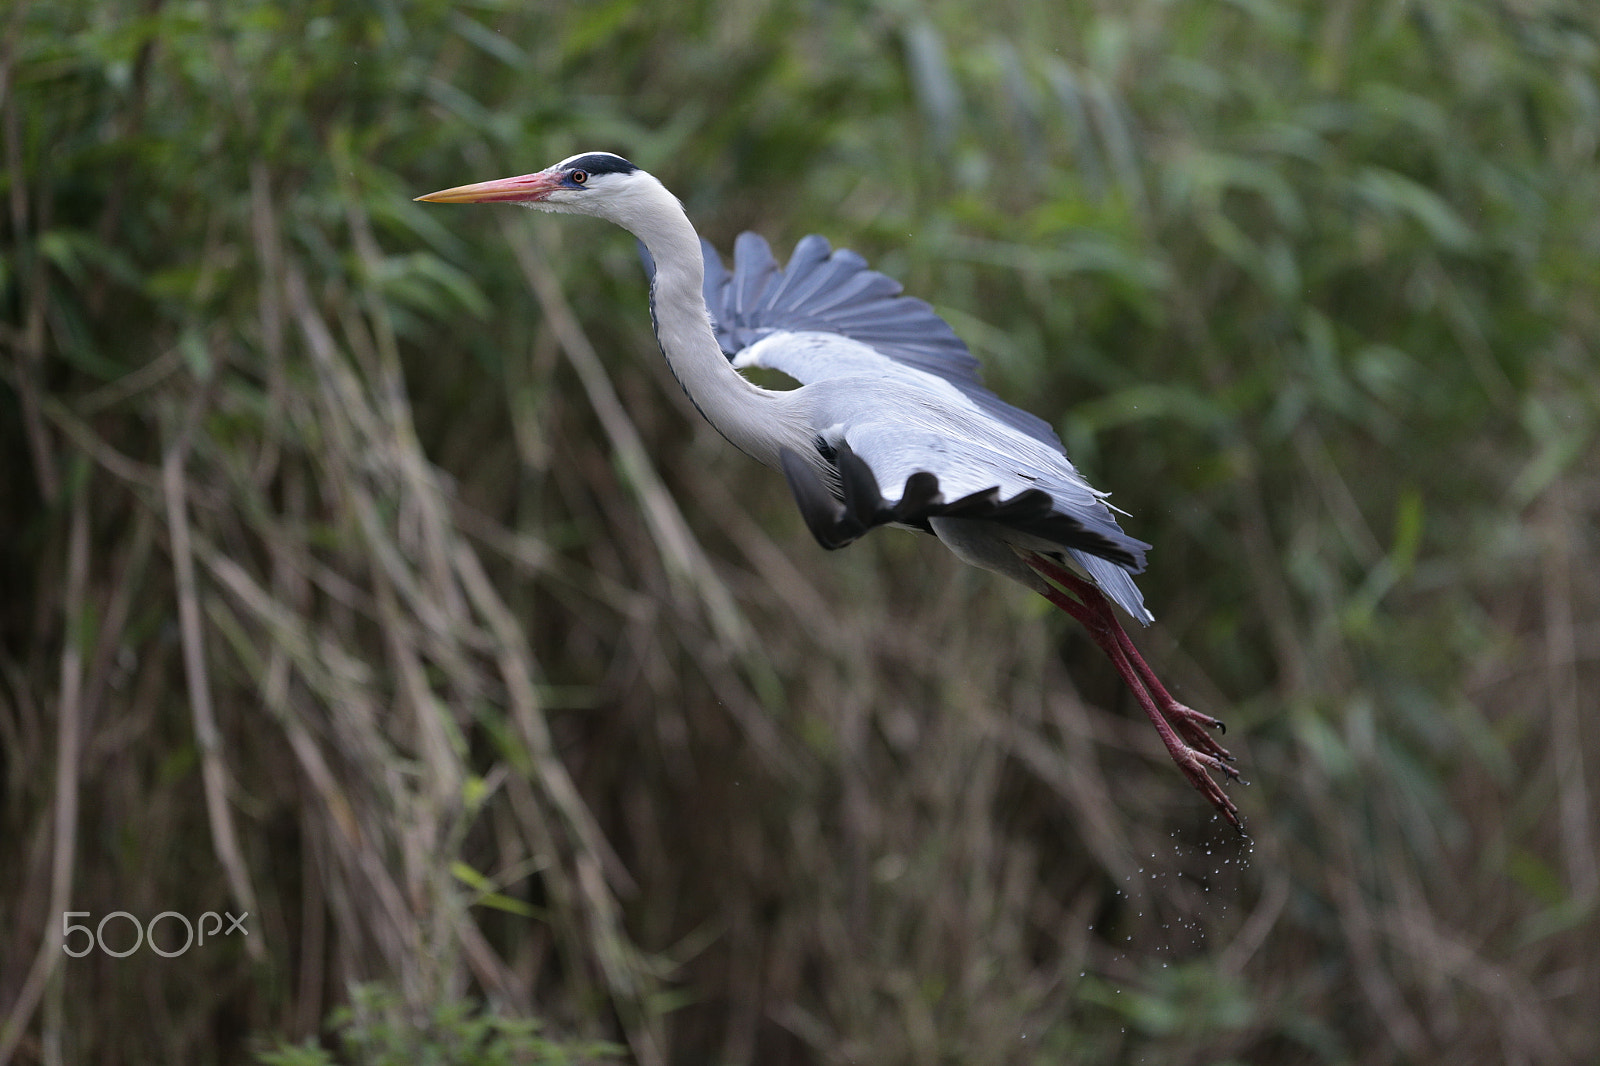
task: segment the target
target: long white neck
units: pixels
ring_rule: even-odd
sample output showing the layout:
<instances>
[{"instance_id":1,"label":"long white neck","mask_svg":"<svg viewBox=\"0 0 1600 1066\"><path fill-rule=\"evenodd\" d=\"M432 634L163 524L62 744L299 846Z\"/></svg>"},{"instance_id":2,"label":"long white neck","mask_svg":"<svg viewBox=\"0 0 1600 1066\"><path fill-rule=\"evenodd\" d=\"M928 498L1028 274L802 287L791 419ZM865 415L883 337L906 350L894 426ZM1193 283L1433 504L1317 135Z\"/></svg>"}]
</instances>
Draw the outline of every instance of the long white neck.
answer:
<instances>
[{"instance_id":1,"label":"long white neck","mask_svg":"<svg viewBox=\"0 0 1600 1066\"><path fill-rule=\"evenodd\" d=\"M704 267L699 238L678 200L655 179L637 182L623 201L611 205L606 215L644 242L656 266L651 295L652 314L659 344L675 376L697 409L730 442L766 465L778 468L778 450L784 446L803 454L811 450L812 432L797 420L795 404L784 402L785 393L762 389L749 382L732 367L716 341L703 295Z\"/></svg>"}]
</instances>

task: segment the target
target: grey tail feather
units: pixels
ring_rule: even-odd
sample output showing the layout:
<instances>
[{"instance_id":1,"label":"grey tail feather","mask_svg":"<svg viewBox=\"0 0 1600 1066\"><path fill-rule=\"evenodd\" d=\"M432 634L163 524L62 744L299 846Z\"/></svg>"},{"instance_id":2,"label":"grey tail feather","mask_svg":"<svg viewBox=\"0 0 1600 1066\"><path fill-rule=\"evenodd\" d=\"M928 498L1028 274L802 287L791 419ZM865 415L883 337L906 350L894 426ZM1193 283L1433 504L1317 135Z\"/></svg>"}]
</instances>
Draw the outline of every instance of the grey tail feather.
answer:
<instances>
[{"instance_id":1,"label":"grey tail feather","mask_svg":"<svg viewBox=\"0 0 1600 1066\"><path fill-rule=\"evenodd\" d=\"M1142 594L1129 573L1114 562L1077 549L1068 548L1069 552L1075 561L1085 570L1104 593L1144 627L1154 621L1154 615L1145 607Z\"/></svg>"}]
</instances>

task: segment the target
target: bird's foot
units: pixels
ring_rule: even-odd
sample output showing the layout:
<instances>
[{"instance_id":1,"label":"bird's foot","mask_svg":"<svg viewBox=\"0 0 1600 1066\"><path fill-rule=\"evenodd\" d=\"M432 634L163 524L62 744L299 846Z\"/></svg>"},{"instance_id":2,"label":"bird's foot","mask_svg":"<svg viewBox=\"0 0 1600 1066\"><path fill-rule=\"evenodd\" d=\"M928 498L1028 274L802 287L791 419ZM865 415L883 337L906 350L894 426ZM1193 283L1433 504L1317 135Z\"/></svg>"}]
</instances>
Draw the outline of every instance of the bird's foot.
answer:
<instances>
[{"instance_id":1,"label":"bird's foot","mask_svg":"<svg viewBox=\"0 0 1600 1066\"><path fill-rule=\"evenodd\" d=\"M1238 777L1237 771L1225 764L1234 762L1234 756L1217 742L1212 731L1225 732L1226 728L1222 721L1177 702L1162 688L1157 698L1160 703L1162 716L1171 724L1188 747L1222 761L1218 768L1234 778Z\"/></svg>"},{"instance_id":2,"label":"bird's foot","mask_svg":"<svg viewBox=\"0 0 1600 1066\"><path fill-rule=\"evenodd\" d=\"M1153 707L1159 716L1150 716L1174 760L1194 787L1203 794L1242 836L1246 831L1237 807L1222 789L1220 784L1208 771L1218 772L1227 780L1241 780L1238 770L1232 765L1236 758L1216 740L1215 734L1227 730L1223 722L1177 701L1164 686L1119 627L1119 648L1143 687L1149 700L1145 707L1147 714Z\"/></svg>"},{"instance_id":3,"label":"bird's foot","mask_svg":"<svg viewBox=\"0 0 1600 1066\"><path fill-rule=\"evenodd\" d=\"M1216 771L1235 781L1239 778L1238 771L1226 762L1212 755L1181 745L1168 744L1168 749L1174 761L1193 787L1204 796L1223 817L1242 835L1246 834L1243 820L1236 805L1223 789L1221 784L1209 771Z\"/></svg>"},{"instance_id":4,"label":"bird's foot","mask_svg":"<svg viewBox=\"0 0 1600 1066\"><path fill-rule=\"evenodd\" d=\"M1241 780L1239 772L1233 765L1234 756L1217 742L1209 730L1223 727L1220 721L1179 703L1157 685L1156 695L1160 716L1171 728L1167 730L1157 729L1171 757L1188 780L1242 836L1246 833L1238 808L1228 796L1213 773L1220 774L1224 780Z\"/></svg>"}]
</instances>

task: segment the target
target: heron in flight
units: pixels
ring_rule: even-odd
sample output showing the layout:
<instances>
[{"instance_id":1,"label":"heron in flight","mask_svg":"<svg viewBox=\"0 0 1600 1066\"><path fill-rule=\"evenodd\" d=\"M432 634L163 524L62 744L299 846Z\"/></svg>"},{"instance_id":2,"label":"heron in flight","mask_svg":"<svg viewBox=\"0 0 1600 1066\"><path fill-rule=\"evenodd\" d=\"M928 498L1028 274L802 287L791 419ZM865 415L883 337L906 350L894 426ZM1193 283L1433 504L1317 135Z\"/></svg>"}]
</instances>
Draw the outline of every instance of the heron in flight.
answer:
<instances>
[{"instance_id":1,"label":"heron in flight","mask_svg":"<svg viewBox=\"0 0 1600 1066\"><path fill-rule=\"evenodd\" d=\"M1212 774L1237 779L1232 756L1211 735L1222 723L1175 700L1140 655L1113 610L1113 603L1144 626L1153 620L1131 575L1143 572L1148 545L1124 533L1100 492L1075 469L1053 429L1041 419L1007 404L980 384L977 361L949 326L923 301L902 295L899 283L868 268L863 258L813 235L800 240L786 266L779 267L762 237L747 232L738 237L731 273L708 242L701 241L680 202L655 177L616 154L587 151L535 173L447 189L417 199L441 203L512 203L547 211L596 216L628 229L643 243L651 269L650 308L660 349L696 409L735 447L784 475L807 526L824 549L840 549L879 525L895 525L933 534L963 561L1012 579L1044 596L1083 625L1134 694L1183 775L1242 833L1238 809ZM789 390L762 389L739 372L754 366L779 371L800 384Z\"/></svg>"}]
</instances>

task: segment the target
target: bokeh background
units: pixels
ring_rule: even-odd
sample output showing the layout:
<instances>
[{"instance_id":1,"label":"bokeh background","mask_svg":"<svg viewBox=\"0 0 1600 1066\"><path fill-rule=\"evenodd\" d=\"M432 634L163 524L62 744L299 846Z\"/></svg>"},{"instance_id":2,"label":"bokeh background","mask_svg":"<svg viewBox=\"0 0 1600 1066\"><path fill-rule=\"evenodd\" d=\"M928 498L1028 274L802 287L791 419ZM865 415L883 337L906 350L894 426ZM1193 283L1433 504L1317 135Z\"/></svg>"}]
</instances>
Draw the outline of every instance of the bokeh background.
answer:
<instances>
[{"instance_id":1,"label":"bokeh background","mask_svg":"<svg viewBox=\"0 0 1600 1066\"><path fill-rule=\"evenodd\" d=\"M1600 158L1600 14L1583 0L453 1L13 0L0 15L0 944L0 1062L369 1063L1558 1063L1600 1059L1600 554ZM1184 700L1227 719L1252 838L1240 842L1181 779L1109 667L1065 616L911 535L886 531L833 555L811 542L780 479L732 451L697 417L655 352L633 239L597 221L411 202L427 190L537 169L584 148L619 151L664 179L719 247L749 227L783 250L810 231L857 250L948 316L1000 394L1053 420L1077 462L1156 548L1142 583L1159 623L1136 638ZM249 911L248 933L164 957L62 952L63 913Z\"/></svg>"}]
</instances>

